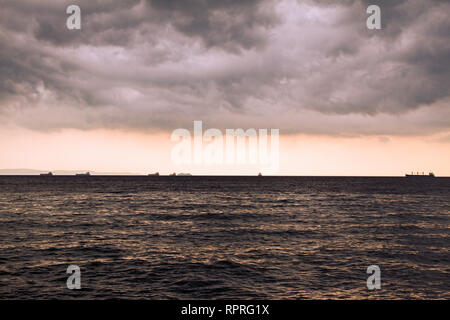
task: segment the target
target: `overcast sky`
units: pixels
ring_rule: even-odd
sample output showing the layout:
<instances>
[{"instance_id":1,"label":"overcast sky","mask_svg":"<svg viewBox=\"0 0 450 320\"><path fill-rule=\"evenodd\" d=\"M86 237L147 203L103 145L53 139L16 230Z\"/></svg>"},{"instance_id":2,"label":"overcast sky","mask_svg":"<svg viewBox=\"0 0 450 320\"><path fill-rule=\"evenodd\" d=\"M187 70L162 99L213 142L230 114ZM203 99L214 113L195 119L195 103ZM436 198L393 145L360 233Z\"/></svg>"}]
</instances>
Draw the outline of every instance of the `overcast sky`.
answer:
<instances>
[{"instance_id":1,"label":"overcast sky","mask_svg":"<svg viewBox=\"0 0 450 320\"><path fill-rule=\"evenodd\" d=\"M26 1L0 0L0 123L46 132L61 129L103 129L118 128L148 131L171 131L179 127L191 128L194 120L203 120L206 127L229 128L279 128L281 134L294 133L345 135L416 135L448 132L450 128L450 2L434 0L382 1L256 1L227 0L167 1L114 0L52 1L32 0ZM82 30L66 30L66 7L70 4L80 5L82 13ZM367 9L368 4L379 4L382 11L382 30L366 29Z\"/></svg>"}]
</instances>

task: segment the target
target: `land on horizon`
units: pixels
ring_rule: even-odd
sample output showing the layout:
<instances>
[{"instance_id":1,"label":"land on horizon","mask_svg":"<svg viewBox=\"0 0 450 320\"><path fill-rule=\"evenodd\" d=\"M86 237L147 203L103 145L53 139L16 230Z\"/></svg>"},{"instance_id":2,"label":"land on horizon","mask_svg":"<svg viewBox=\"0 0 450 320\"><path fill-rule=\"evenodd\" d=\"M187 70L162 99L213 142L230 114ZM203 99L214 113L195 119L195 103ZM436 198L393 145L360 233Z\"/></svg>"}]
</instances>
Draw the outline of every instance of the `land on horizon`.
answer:
<instances>
[{"instance_id":1,"label":"land on horizon","mask_svg":"<svg viewBox=\"0 0 450 320\"><path fill-rule=\"evenodd\" d=\"M142 175L141 173L125 172L100 172L88 170L42 170L34 169L21 168L17 169L0 169L0 175L39 175L42 173L46 173L51 172L55 175L74 175L78 173L82 173L89 172L93 175Z\"/></svg>"},{"instance_id":2,"label":"land on horizon","mask_svg":"<svg viewBox=\"0 0 450 320\"><path fill-rule=\"evenodd\" d=\"M148 173L124 172L100 172L88 170L42 170L34 169L20 168L18 169L0 169L0 176L12 176L16 175L33 176L37 176L44 173L52 172L54 176L73 176L78 173L84 173L89 172L93 176L148 176L150 172ZM404 177L405 173L397 175L318 175L304 174L288 175L284 174L278 175L264 175L262 176L283 177ZM258 176L251 174L243 174L239 175L233 174L193 174L189 176L202 176L206 177L211 176L249 176L247 177ZM165 174L160 172L160 176L171 176L171 171ZM449 176L442 176L436 175L436 177L444 178ZM179 173L176 174L179 176Z\"/></svg>"}]
</instances>

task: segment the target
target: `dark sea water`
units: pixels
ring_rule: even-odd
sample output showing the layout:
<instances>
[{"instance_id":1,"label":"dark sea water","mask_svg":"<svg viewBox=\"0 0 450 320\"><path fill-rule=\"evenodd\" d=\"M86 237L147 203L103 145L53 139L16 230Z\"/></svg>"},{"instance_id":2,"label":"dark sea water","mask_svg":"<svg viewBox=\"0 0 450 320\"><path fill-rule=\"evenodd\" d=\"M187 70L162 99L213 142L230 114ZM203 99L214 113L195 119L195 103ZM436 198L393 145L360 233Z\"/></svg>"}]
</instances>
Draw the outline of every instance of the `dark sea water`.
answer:
<instances>
[{"instance_id":1,"label":"dark sea water","mask_svg":"<svg viewBox=\"0 0 450 320\"><path fill-rule=\"evenodd\" d=\"M421 298L450 298L450 178L439 178L421 181L412 181L404 178L275 177L20 177L0 177L0 298L37 299L110 298L171 299L270 299ZM369 291L366 286L368 265L378 265L381 269L381 290ZM71 263L81 267L81 290L68 290L66 269Z\"/></svg>"}]
</instances>

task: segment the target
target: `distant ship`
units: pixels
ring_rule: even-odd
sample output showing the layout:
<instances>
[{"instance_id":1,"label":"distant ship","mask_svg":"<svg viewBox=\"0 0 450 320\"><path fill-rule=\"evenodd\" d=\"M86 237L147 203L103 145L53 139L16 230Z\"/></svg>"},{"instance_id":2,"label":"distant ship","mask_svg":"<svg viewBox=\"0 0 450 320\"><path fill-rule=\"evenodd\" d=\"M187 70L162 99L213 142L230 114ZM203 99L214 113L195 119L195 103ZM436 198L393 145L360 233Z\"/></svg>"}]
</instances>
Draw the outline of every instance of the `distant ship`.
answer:
<instances>
[{"instance_id":1,"label":"distant ship","mask_svg":"<svg viewBox=\"0 0 450 320\"><path fill-rule=\"evenodd\" d=\"M53 173L51 172L47 172L49 173L41 173L40 176L53 176Z\"/></svg>"},{"instance_id":2,"label":"distant ship","mask_svg":"<svg viewBox=\"0 0 450 320\"><path fill-rule=\"evenodd\" d=\"M192 174L188 173L181 173L177 174L177 176L192 176Z\"/></svg>"},{"instance_id":3,"label":"distant ship","mask_svg":"<svg viewBox=\"0 0 450 320\"><path fill-rule=\"evenodd\" d=\"M423 171L422 173L416 172L418 173L411 172L411 174L405 174L405 177L410 178L435 178L435 176L433 172L426 174Z\"/></svg>"},{"instance_id":4,"label":"distant ship","mask_svg":"<svg viewBox=\"0 0 450 320\"><path fill-rule=\"evenodd\" d=\"M259 173L258 176L262 176L262 173Z\"/></svg>"},{"instance_id":5,"label":"distant ship","mask_svg":"<svg viewBox=\"0 0 450 320\"><path fill-rule=\"evenodd\" d=\"M147 175L149 176L159 176L159 172L155 172L157 173L151 173Z\"/></svg>"},{"instance_id":6,"label":"distant ship","mask_svg":"<svg viewBox=\"0 0 450 320\"><path fill-rule=\"evenodd\" d=\"M173 173L168 176L176 176L176 173Z\"/></svg>"},{"instance_id":7,"label":"distant ship","mask_svg":"<svg viewBox=\"0 0 450 320\"><path fill-rule=\"evenodd\" d=\"M90 176L91 175L90 172L85 172L87 173L77 173L76 176Z\"/></svg>"}]
</instances>

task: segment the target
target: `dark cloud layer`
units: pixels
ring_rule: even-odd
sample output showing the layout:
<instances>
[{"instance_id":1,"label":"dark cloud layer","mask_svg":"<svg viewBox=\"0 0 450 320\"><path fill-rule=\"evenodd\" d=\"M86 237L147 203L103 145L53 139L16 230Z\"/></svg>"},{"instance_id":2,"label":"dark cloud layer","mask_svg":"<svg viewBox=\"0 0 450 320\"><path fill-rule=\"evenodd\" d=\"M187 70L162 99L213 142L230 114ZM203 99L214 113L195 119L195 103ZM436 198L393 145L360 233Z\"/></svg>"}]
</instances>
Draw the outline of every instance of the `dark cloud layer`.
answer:
<instances>
[{"instance_id":1,"label":"dark cloud layer","mask_svg":"<svg viewBox=\"0 0 450 320\"><path fill-rule=\"evenodd\" d=\"M218 127L276 127L285 132L376 134L414 134L449 131L450 47L450 3L441 0L375 1L366 0L330 1L212 0L172 1L168 0L24 1L0 0L0 123L9 122L39 130L48 130L69 127L85 129L107 127L146 130L173 129L180 126L190 126L194 119L200 119ZM370 4L378 4L382 10L382 30L367 30L365 9ZM82 11L82 30L67 30L65 8L71 4L78 4Z\"/></svg>"}]
</instances>

